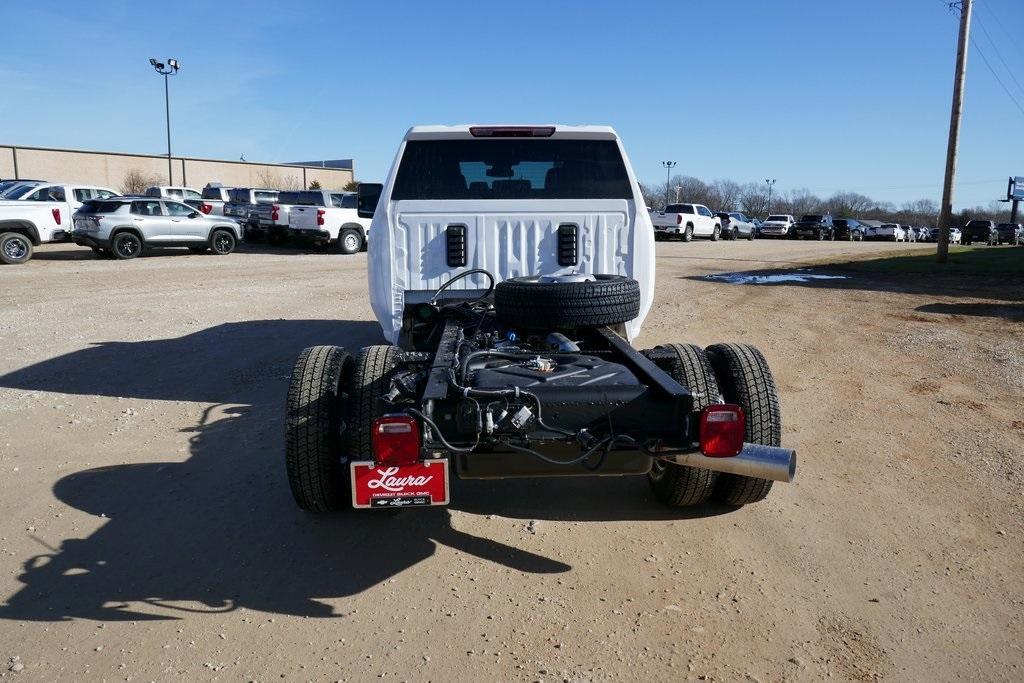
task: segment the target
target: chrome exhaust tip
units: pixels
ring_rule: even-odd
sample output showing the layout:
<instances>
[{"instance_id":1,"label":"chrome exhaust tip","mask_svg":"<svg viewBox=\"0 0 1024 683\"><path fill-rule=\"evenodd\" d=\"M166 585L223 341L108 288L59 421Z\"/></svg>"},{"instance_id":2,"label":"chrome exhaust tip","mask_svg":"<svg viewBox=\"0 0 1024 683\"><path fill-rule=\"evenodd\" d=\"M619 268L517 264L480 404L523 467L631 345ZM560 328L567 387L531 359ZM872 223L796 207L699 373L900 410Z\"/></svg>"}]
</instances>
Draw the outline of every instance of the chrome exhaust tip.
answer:
<instances>
[{"instance_id":1,"label":"chrome exhaust tip","mask_svg":"<svg viewBox=\"0 0 1024 683\"><path fill-rule=\"evenodd\" d=\"M698 452L667 456L662 459L681 465L763 479L790 483L795 479L797 457L795 450L758 444L744 443L742 450L738 455L730 457L708 457Z\"/></svg>"}]
</instances>

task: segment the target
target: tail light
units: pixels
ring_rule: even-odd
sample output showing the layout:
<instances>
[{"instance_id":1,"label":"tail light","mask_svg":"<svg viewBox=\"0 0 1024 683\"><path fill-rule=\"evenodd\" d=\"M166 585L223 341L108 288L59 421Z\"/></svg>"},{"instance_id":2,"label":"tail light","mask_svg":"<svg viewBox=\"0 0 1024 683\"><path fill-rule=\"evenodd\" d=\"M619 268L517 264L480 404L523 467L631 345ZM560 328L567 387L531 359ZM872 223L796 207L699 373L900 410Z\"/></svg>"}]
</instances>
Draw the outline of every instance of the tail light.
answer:
<instances>
[{"instance_id":1,"label":"tail light","mask_svg":"<svg viewBox=\"0 0 1024 683\"><path fill-rule=\"evenodd\" d=\"M718 404L705 407L700 416L700 450L706 457L732 457L739 454L743 447L745 430L745 414L740 406L729 404Z\"/></svg>"},{"instance_id":2,"label":"tail light","mask_svg":"<svg viewBox=\"0 0 1024 683\"><path fill-rule=\"evenodd\" d=\"M59 208L53 208L51 211L53 217L56 224L59 225L61 224L61 213Z\"/></svg>"},{"instance_id":3,"label":"tail light","mask_svg":"<svg viewBox=\"0 0 1024 683\"><path fill-rule=\"evenodd\" d=\"M474 126L470 128L470 132L473 137L551 137L555 131L555 126Z\"/></svg>"},{"instance_id":4,"label":"tail light","mask_svg":"<svg viewBox=\"0 0 1024 683\"><path fill-rule=\"evenodd\" d=\"M682 224L682 216L681 214L677 214L676 219L677 224Z\"/></svg>"},{"instance_id":5,"label":"tail light","mask_svg":"<svg viewBox=\"0 0 1024 683\"><path fill-rule=\"evenodd\" d=\"M204 214L208 214L212 211L213 207L211 204L203 202L200 206L200 211Z\"/></svg>"},{"instance_id":6,"label":"tail light","mask_svg":"<svg viewBox=\"0 0 1024 683\"><path fill-rule=\"evenodd\" d=\"M316 220L318 226L323 226L325 223L324 215L325 216L325 209L317 209L317 222Z\"/></svg>"},{"instance_id":7,"label":"tail light","mask_svg":"<svg viewBox=\"0 0 1024 683\"><path fill-rule=\"evenodd\" d=\"M403 466L413 464L419 460L421 443L419 426L415 419L406 415L387 415L373 420L372 433L372 448L375 461L381 465Z\"/></svg>"},{"instance_id":8,"label":"tail light","mask_svg":"<svg viewBox=\"0 0 1024 683\"><path fill-rule=\"evenodd\" d=\"M279 216L280 206L275 204L271 206L271 221L279 221Z\"/></svg>"}]
</instances>

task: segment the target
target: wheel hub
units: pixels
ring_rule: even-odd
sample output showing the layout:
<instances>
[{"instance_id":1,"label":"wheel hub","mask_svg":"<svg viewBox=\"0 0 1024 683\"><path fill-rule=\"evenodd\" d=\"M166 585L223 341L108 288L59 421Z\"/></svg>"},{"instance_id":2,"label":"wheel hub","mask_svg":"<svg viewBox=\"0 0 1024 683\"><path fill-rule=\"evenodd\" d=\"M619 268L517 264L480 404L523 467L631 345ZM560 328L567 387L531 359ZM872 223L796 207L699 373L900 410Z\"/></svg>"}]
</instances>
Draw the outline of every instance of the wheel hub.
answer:
<instances>
[{"instance_id":1,"label":"wheel hub","mask_svg":"<svg viewBox=\"0 0 1024 683\"><path fill-rule=\"evenodd\" d=\"M537 278L537 282L547 284L553 283L560 284L568 284L584 282L591 282L597 280L593 275L573 272L574 273L560 274L542 275Z\"/></svg>"},{"instance_id":2,"label":"wheel hub","mask_svg":"<svg viewBox=\"0 0 1024 683\"><path fill-rule=\"evenodd\" d=\"M11 238L4 245L4 252L7 257L15 260L23 258L27 252L27 247L24 241L19 238Z\"/></svg>"}]
</instances>

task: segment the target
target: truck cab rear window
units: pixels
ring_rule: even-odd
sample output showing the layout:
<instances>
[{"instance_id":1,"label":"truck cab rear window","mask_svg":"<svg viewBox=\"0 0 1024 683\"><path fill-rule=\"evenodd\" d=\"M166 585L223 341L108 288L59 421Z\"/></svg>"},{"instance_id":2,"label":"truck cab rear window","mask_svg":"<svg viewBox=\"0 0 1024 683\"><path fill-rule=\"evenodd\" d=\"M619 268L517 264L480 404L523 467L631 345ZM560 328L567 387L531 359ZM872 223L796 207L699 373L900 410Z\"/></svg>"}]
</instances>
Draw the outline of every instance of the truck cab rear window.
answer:
<instances>
[{"instance_id":1,"label":"truck cab rear window","mask_svg":"<svg viewBox=\"0 0 1024 683\"><path fill-rule=\"evenodd\" d=\"M279 194L278 201L280 204L293 205L301 205L324 206L324 196L323 192L317 191L284 191Z\"/></svg>"},{"instance_id":2,"label":"truck cab rear window","mask_svg":"<svg viewBox=\"0 0 1024 683\"><path fill-rule=\"evenodd\" d=\"M391 196L392 200L494 199L632 199L633 195L624 163L617 144L609 140L501 139L473 140L416 140L407 142Z\"/></svg>"}]
</instances>

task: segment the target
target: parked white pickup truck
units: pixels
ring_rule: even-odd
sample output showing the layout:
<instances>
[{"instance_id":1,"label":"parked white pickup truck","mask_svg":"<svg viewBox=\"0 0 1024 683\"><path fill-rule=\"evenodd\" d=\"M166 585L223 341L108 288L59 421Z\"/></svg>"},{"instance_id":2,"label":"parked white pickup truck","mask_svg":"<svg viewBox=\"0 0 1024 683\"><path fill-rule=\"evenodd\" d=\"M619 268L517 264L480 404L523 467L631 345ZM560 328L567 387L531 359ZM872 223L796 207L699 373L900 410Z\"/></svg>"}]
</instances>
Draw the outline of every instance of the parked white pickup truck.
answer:
<instances>
[{"instance_id":1,"label":"parked white pickup truck","mask_svg":"<svg viewBox=\"0 0 1024 683\"><path fill-rule=\"evenodd\" d=\"M202 194L195 189L181 186L151 186L145 192L145 196L157 198L171 199L180 201L195 200L202 199Z\"/></svg>"},{"instance_id":2,"label":"parked white pickup truck","mask_svg":"<svg viewBox=\"0 0 1024 683\"><path fill-rule=\"evenodd\" d=\"M762 224L759 233L760 237L773 238L788 238L791 229L796 222L794 215L774 214L769 216Z\"/></svg>"},{"instance_id":3,"label":"parked white pickup truck","mask_svg":"<svg viewBox=\"0 0 1024 683\"><path fill-rule=\"evenodd\" d=\"M114 190L100 187L68 184L47 184L31 188L17 199L7 199L0 201L0 262L7 264L19 264L28 261L33 253L33 248L43 243L66 241L73 227L72 215L86 201L93 199L103 199L118 195Z\"/></svg>"},{"instance_id":4,"label":"parked white pickup truck","mask_svg":"<svg viewBox=\"0 0 1024 683\"><path fill-rule=\"evenodd\" d=\"M701 236L708 237L714 241L719 239L722 233L721 220L712 213L706 206L697 204L669 204L662 212L655 212L651 214L656 239L668 239L672 237L680 238L685 242L690 242L694 236Z\"/></svg>"},{"instance_id":5,"label":"parked white pickup truck","mask_svg":"<svg viewBox=\"0 0 1024 683\"><path fill-rule=\"evenodd\" d=\"M357 195L353 193L330 193L331 205L322 207L301 205L293 206L289 213L289 227L293 238L309 240L321 244L333 244L340 253L353 254L365 248L371 220L366 218L360 218L357 213Z\"/></svg>"},{"instance_id":6,"label":"parked white pickup truck","mask_svg":"<svg viewBox=\"0 0 1024 683\"><path fill-rule=\"evenodd\" d=\"M190 206L207 215L216 216L225 216L224 212L225 204L230 201L230 192L232 188L226 188L219 184L213 184L211 183L203 188L200 199L186 199L185 203Z\"/></svg>"}]
</instances>

